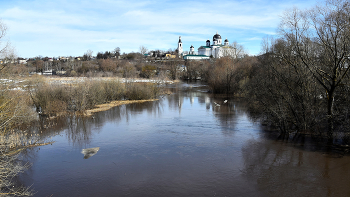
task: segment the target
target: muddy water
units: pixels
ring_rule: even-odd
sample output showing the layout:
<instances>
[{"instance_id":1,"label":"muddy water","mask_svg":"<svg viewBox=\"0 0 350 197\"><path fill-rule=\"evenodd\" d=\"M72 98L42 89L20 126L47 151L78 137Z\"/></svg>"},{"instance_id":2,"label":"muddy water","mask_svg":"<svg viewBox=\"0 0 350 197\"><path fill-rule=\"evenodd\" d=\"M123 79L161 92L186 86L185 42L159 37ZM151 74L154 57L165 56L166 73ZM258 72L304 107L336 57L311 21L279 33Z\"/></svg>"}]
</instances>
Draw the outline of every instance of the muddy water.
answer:
<instances>
[{"instance_id":1,"label":"muddy water","mask_svg":"<svg viewBox=\"0 0 350 197\"><path fill-rule=\"evenodd\" d=\"M128 105L117 107L105 112L100 112L89 118L67 118L55 124L56 126L44 131L43 136L52 136L53 144L27 150L25 158L34 165L19 179L22 183L33 188L36 192L35 196L200 196L350 196L350 157L339 154L329 154L323 151L317 151L316 145L283 142L267 136L258 122L253 122L249 117L244 102L231 100L226 104L222 98L214 98L205 92L205 87L199 84L179 84L177 88L172 89L174 93L155 102ZM88 158L82 152L90 154ZM88 150L98 150L92 153Z\"/></svg>"}]
</instances>

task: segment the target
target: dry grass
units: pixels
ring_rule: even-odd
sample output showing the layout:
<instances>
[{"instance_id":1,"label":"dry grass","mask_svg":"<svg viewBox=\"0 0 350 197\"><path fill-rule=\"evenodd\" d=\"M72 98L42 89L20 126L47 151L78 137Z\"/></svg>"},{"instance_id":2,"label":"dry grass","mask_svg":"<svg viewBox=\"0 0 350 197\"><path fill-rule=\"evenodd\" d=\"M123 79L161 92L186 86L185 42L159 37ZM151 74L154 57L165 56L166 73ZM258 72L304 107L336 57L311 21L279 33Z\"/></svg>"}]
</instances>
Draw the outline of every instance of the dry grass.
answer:
<instances>
[{"instance_id":1,"label":"dry grass","mask_svg":"<svg viewBox=\"0 0 350 197\"><path fill-rule=\"evenodd\" d=\"M106 111L114 107L127 104L137 103L150 102L158 100L159 99L150 99L148 100L129 100L117 101L113 101L109 103L104 104L96 105L96 108L88 110L85 110L83 114L82 115L86 116L90 116L94 113L104 111Z\"/></svg>"},{"instance_id":2,"label":"dry grass","mask_svg":"<svg viewBox=\"0 0 350 197\"><path fill-rule=\"evenodd\" d=\"M91 78L83 77L60 77L50 76L45 78L49 81L79 81L87 79L96 80L114 80L119 79L121 78L115 77L89 77Z\"/></svg>"},{"instance_id":3,"label":"dry grass","mask_svg":"<svg viewBox=\"0 0 350 197\"><path fill-rule=\"evenodd\" d=\"M30 148L40 146L52 145L55 142L53 141L54 142L38 143L22 146L18 146L11 149L10 150L9 152L4 153L4 155L8 156L12 156L16 155L22 151L28 148Z\"/></svg>"}]
</instances>

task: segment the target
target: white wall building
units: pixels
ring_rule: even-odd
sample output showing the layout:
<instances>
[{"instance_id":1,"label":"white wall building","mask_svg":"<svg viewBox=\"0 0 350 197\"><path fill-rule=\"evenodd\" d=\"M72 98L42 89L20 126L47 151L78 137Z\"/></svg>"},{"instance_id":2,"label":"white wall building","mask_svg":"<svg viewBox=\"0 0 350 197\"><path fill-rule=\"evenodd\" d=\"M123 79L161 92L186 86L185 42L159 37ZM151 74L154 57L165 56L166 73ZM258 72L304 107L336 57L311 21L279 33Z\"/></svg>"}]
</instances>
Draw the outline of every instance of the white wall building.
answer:
<instances>
[{"instance_id":1,"label":"white wall building","mask_svg":"<svg viewBox=\"0 0 350 197\"><path fill-rule=\"evenodd\" d=\"M206 45L198 48L198 55L204 55L215 58L221 58L219 57L229 56L234 57L235 53L235 49L231 46L230 47L229 42L227 38L225 40L223 45L221 36L217 33L213 36L213 40L212 45L209 39L206 41Z\"/></svg>"},{"instance_id":2,"label":"white wall building","mask_svg":"<svg viewBox=\"0 0 350 197\"><path fill-rule=\"evenodd\" d=\"M183 56L183 59L188 60L199 60L206 59L210 59L210 57L209 56L201 55L194 55L191 54Z\"/></svg>"},{"instance_id":3,"label":"white wall building","mask_svg":"<svg viewBox=\"0 0 350 197\"><path fill-rule=\"evenodd\" d=\"M208 39L205 46L200 46L198 49L198 53L196 54L195 55L194 48L191 44L190 52L189 55L184 55L183 58L186 59L209 59L209 57L218 58L226 56L230 56L235 58L235 48L229 45L229 42L227 38L225 39L224 43L222 43L222 39L220 35L217 33L213 36L213 40L212 42ZM180 51L183 52L181 39L181 35L180 37L178 47L179 54L181 54Z\"/></svg>"}]
</instances>

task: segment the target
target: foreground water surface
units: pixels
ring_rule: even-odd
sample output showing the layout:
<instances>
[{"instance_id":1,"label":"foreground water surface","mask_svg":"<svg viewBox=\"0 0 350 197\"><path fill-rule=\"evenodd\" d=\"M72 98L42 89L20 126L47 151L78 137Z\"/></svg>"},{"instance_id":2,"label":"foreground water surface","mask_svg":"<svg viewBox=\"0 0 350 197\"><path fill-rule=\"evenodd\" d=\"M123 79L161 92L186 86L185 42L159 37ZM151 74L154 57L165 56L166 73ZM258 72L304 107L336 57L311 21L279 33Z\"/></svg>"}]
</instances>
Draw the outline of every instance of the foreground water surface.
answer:
<instances>
[{"instance_id":1,"label":"foreground water surface","mask_svg":"<svg viewBox=\"0 0 350 197\"><path fill-rule=\"evenodd\" d=\"M318 150L316 145L283 142L267 135L259 123L251 120L243 101L230 99L226 104L223 98L214 98L206 92L206 86L195 84L178 84L172 88L173 94L163 97L158 101L120 106L104 112L97 113L92 117L82 119L71 117L52 123L42 123L43 136L55 142L53 144L29 149L23 155L24 159L32 163L32 167L18 179L21 183L36 190L35 196L194 196L350 196L350 160L348 156L327 153ZM98 151L84 157L82 149L99 147Z\"/></svg>"}]
</instances>

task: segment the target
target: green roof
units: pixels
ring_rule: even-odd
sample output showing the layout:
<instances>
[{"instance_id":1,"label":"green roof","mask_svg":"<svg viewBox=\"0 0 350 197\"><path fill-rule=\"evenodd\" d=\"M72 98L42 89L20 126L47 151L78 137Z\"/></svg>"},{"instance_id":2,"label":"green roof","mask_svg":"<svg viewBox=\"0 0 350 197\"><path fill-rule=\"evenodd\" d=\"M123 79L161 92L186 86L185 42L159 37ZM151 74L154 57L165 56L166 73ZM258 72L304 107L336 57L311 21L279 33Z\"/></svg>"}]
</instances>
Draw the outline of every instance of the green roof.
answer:
<instances>
[{"instance_id":1,"label":"green roof","mask_svg":"<svg viewBox=\"0 0 350 197\"><path fill-rule=\"evenodd\" d=\"M203 57L209 57L205 55L196 55L188 54L190 55L185 55L184 57L188 56L192 56Z\"/></svg>"},{"instance_id":2,"label":"green roof","mask_svg":"<svg viewBox=\"0 0 350 197\"><path fill-rule=\"evenodd\" d=\"M204 46L202 46L200 47L198 48L210 48L212 47Z\"/></svg>"}]
</instances>

